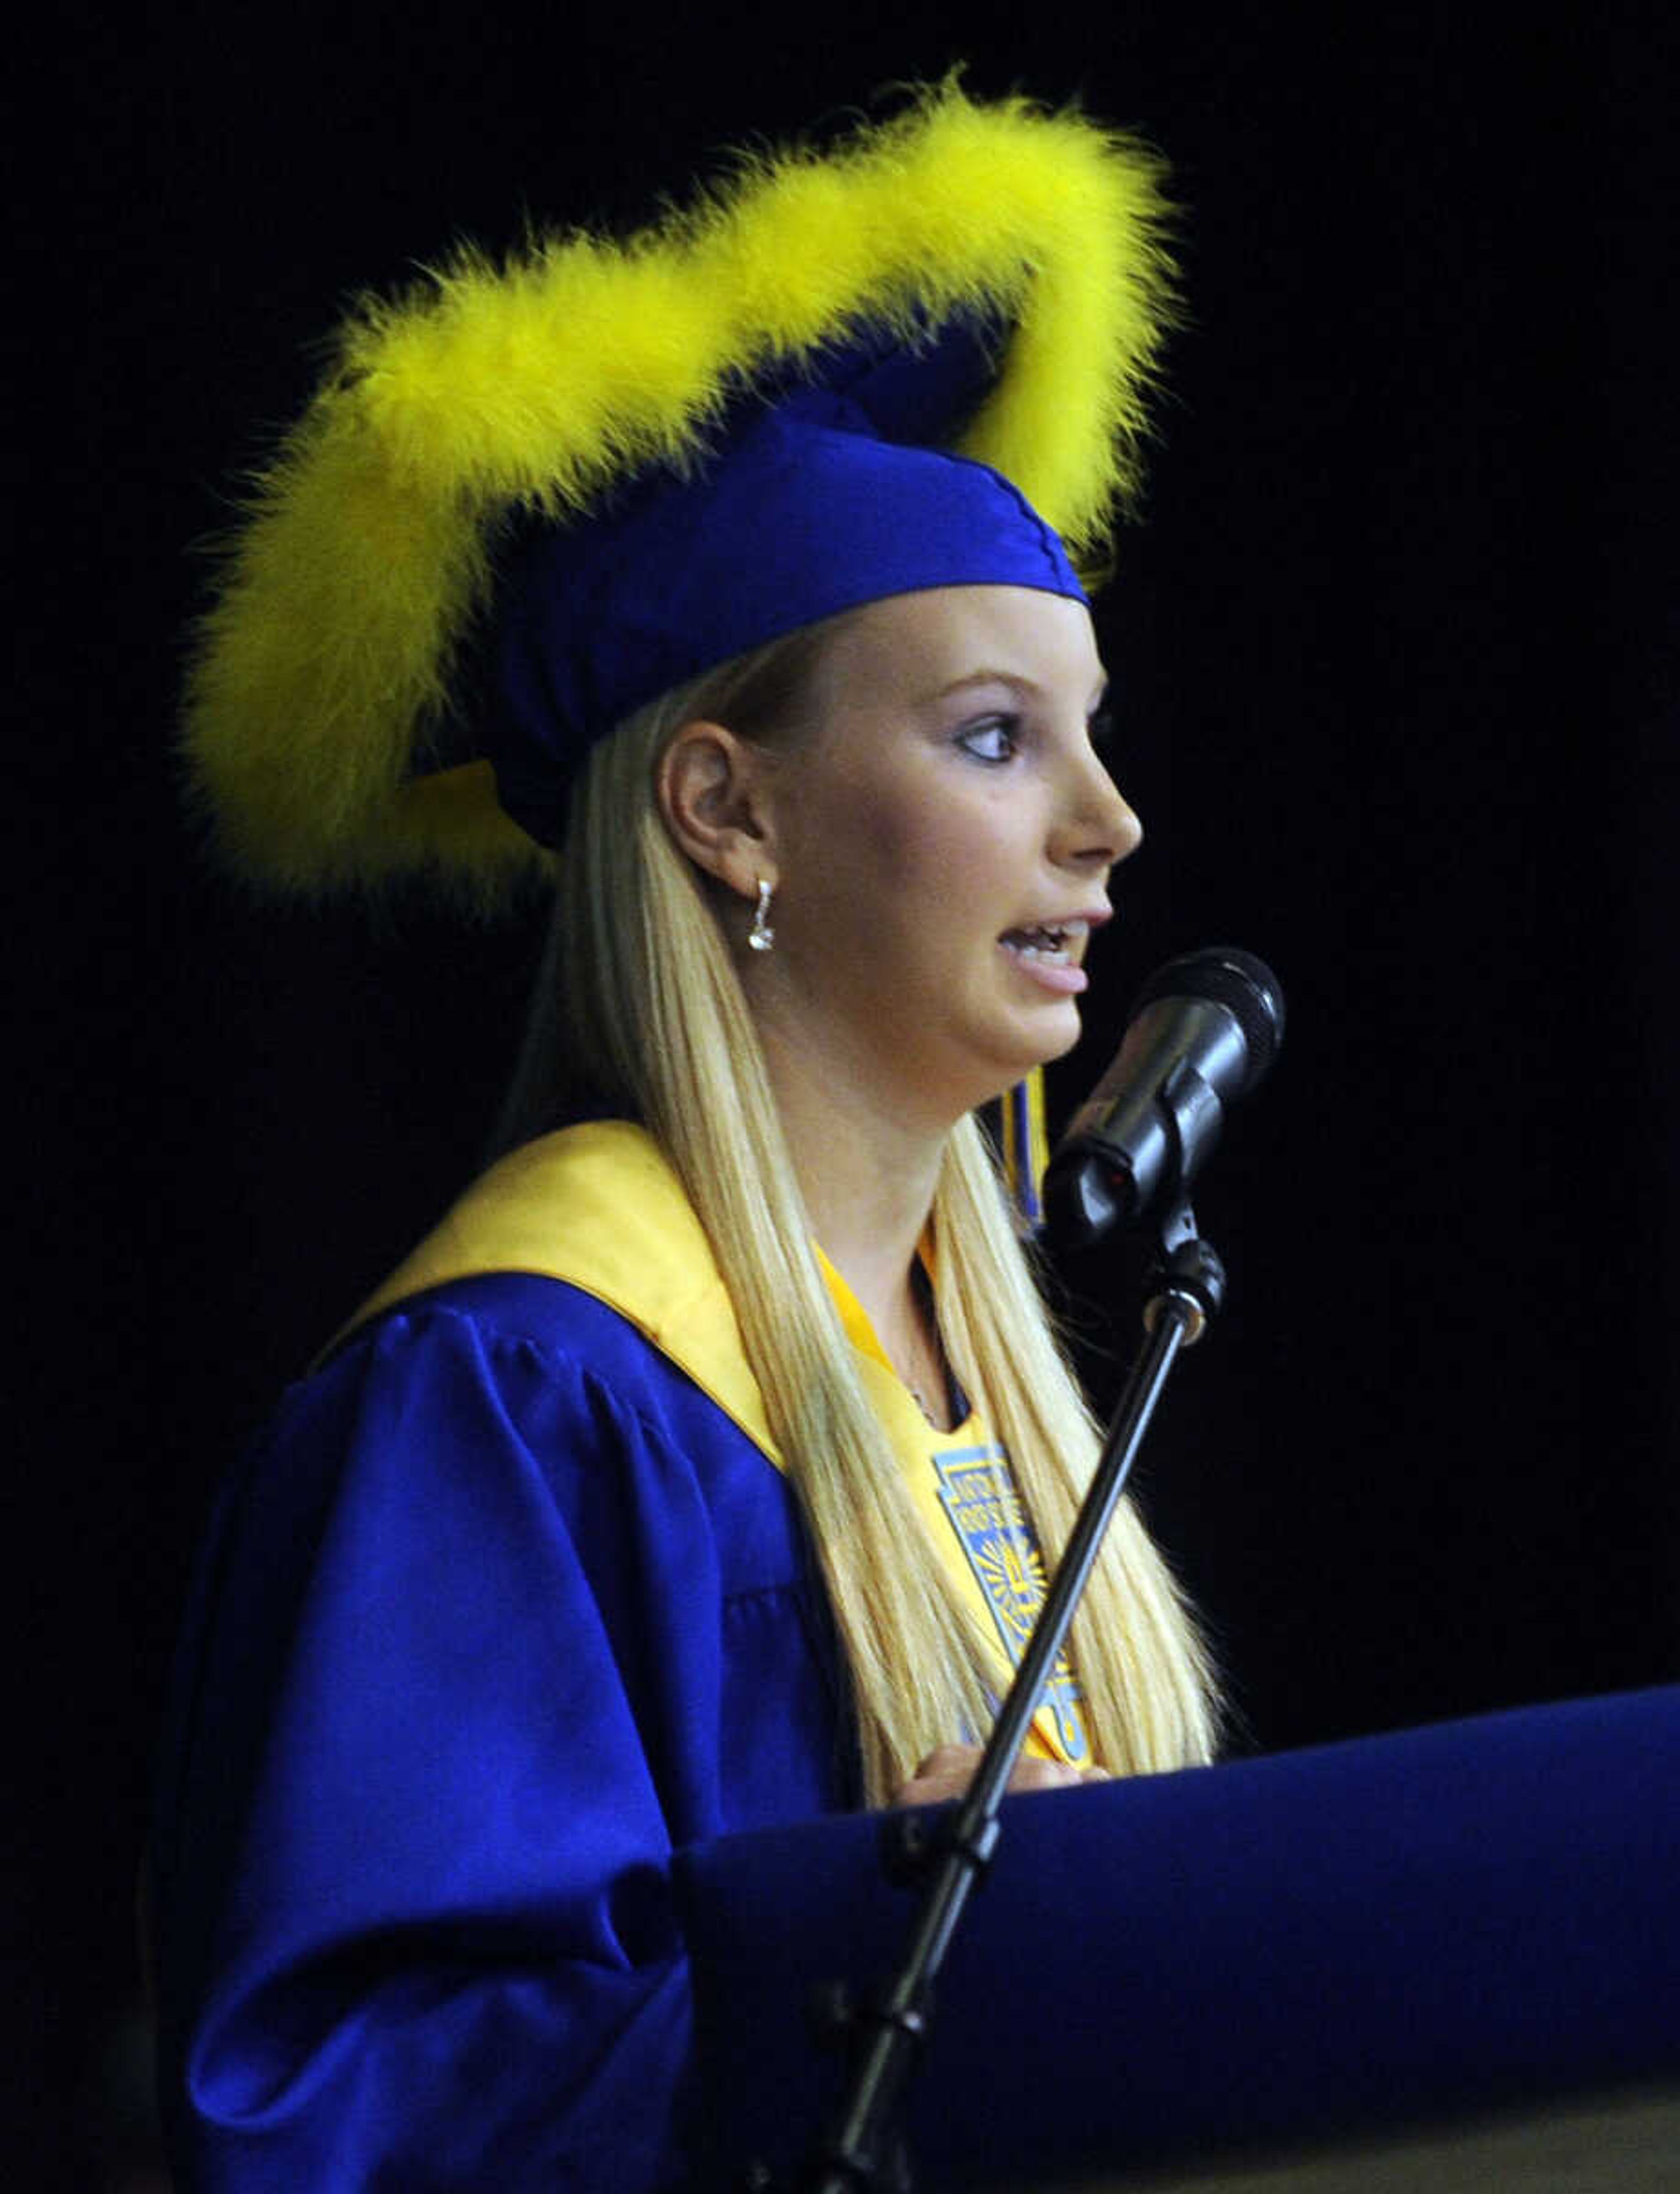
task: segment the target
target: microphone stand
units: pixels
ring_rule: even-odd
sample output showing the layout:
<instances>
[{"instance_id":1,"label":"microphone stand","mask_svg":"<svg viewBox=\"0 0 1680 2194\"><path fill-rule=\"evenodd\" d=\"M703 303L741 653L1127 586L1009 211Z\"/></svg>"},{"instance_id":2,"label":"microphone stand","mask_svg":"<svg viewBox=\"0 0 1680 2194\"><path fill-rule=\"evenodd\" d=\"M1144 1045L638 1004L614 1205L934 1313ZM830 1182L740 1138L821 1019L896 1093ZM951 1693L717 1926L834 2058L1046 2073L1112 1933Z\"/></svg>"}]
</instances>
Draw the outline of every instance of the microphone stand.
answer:
<instances>
[{"instance_id":1,"label":"microphone stand","mask_svg":"<svg viewBox=\"0 0 1680 2194\"><path fill-rule=\"evenodd\" d=\"M885 1992L869 2004L852 2004L843 1984L825 1992L827 2025L851 2037L855 2054L847 2093L803 2185L812 2194L906 2194L912 2183L902 2137L894 2134L895 2111L932 2014L933 1988L969 1896L995 1854L1001 1830L998 1809L1157 1402L1179 1349L1195 1344L1223 1304L1225 1280L1219 1258L1199 1237L1188 1200L1180 1200L1159 1225L1144 1310L1144 1338L1112 1419L1098 1466L1027 1646L965 1797L936 1814L912 1810L887 1816L886 1864L891 1879L926 1882L905 1958ZM746 2182L762 2190L771 2181L756 2164Z\"/></svg>"}]
</instances>

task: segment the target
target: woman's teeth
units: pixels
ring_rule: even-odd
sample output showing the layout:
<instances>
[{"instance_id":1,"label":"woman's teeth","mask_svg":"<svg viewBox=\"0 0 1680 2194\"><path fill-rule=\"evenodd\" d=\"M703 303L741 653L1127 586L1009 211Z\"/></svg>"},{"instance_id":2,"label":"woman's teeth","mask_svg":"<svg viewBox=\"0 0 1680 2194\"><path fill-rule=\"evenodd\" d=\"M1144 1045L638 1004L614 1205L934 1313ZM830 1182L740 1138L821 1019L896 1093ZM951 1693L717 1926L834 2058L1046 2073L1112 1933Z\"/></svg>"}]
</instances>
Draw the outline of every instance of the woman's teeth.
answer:
<instances>
[{"instance_id":1,"label":"woman's teeth","mask_svg":"<svg viewBox=\"0 0 1680 2194\"><path fill-rule=\"evenodd\" d=\"M1068 946L1075 935L1083 935L1082 927L1076 930L1073 926L1034 926L1006 933L1003 941L1006 947L1021 956L1066 962L1069 957Z\"/></svg>"}]
</instances>

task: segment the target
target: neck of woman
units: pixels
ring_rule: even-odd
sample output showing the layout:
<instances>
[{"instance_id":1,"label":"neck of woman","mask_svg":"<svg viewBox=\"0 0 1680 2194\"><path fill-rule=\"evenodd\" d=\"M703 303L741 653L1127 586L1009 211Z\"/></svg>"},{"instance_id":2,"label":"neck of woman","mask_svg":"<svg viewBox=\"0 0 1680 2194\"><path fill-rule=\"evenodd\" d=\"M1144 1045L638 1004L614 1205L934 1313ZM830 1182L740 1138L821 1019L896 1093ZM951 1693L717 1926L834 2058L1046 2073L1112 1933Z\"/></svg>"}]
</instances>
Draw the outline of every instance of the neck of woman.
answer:
<instances>
[{"instance_id":1,"label":"neck of woman","mask_svg":"<svg viewBox=\"0 0 1680 2194\"><path fill-rule=\"evenodd\" d=\"M783 1129L817 1240L856 1296L889 1357L914 1388L921 1392L934 1341L925 1303L913 1283L917 1250L933 1205L949 1123L916 1121L869 1096L812 1072L806 1060L783 1051L771 1040L765 1050Z\"/></svg>"}]
</instances>

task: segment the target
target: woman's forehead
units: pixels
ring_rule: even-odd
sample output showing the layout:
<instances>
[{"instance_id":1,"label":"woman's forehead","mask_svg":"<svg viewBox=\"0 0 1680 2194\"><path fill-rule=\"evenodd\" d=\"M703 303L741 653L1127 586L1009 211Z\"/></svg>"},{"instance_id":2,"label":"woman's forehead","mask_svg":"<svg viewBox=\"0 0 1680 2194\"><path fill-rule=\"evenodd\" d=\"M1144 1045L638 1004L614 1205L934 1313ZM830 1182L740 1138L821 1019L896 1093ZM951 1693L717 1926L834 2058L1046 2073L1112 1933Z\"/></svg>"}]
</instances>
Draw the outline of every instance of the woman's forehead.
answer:
<instances>
[{"instance_id":1,"label":"woman's forehead","mask_svg":"<svg viewBox=\"0 0 1680 2194\"><path fill-rule=\"evenodd\" d=\"M1077 600L1022 587L977 585L924 590L873 602L843 621L824 655L823 669L840 679L854 698L863 686L887 687L913 703L935 700L952 687L992 680L1058 695L1101 685L1103 672L1088 610Z\"/></svg>"}]
</instances>

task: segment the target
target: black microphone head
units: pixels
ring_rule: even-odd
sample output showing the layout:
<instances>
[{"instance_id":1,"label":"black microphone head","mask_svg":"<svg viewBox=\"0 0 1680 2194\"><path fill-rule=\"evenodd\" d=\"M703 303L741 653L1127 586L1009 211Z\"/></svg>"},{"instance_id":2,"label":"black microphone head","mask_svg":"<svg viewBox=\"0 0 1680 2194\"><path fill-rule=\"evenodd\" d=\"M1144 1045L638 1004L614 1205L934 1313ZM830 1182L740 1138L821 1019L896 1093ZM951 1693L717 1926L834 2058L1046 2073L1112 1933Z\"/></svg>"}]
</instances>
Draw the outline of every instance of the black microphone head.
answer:
<instances>
[{"instance_id":1,"label":"black microphone head","mask_svg":"<svg viewBox=\"0 0 1680 2194\"><path fill-rule=\"evenodd\" d=\"M1224 1007L1236 1018L1244 1039L1247 1064L1242 1083L1230 1094L1239 1096L1253 1089L1269 1069L1282 1044L1286 1020L1283 993L1275 973L1258 956L1234 946L1213 946L1180 955L1159 968L1144 985L1132 1008L1133 1017L1148 1004L1167 996L1203 999Z\"/></svg>"}]
</instances>

